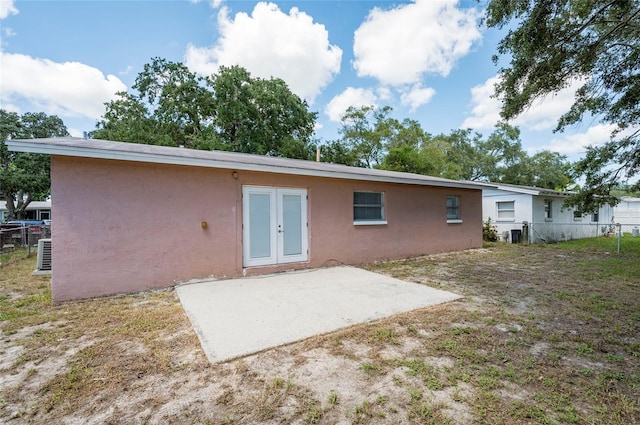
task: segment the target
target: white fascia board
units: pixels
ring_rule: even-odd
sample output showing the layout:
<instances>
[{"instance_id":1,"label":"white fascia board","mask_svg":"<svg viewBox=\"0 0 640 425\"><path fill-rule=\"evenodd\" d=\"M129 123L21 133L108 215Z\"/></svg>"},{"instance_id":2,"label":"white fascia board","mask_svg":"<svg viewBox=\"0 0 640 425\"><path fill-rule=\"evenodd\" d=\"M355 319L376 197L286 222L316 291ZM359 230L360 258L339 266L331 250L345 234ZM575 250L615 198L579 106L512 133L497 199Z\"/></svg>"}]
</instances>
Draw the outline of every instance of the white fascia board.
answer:
<instances>
[{"instance_id":1,"label":"white fascia board","mask_svg":"<svg viewBox=\"0 0 640 425\"><path fill-rule=\"evenodd\" d=\"M24 140L18 141L7 140L6 144L9 150L32 153L124 161L177 165L260 172L344 179L418 185L426 186L447 187L479 190L483 187L495 188L493 184L487 183L445 181L415 178L353 173L336 171L307 169L302 167L258 164L240 161L227 161L218 159L198 158L185 156L106 149L94 147L82 147L56 144L32 143Z\"/></svg>"},{"instance_id":2,"label":"white fascia board","mask_svg":"<svg viewBox=\"0 0 640 425\"><path fill-rule=\"evenodd\" d=\"M526 194L533 195L539 195L540 191L539 190L535 190L524 188L520 188L503 186L499 184L495 184L498 190L512 193Z\"/></svg>"}]
</instances>

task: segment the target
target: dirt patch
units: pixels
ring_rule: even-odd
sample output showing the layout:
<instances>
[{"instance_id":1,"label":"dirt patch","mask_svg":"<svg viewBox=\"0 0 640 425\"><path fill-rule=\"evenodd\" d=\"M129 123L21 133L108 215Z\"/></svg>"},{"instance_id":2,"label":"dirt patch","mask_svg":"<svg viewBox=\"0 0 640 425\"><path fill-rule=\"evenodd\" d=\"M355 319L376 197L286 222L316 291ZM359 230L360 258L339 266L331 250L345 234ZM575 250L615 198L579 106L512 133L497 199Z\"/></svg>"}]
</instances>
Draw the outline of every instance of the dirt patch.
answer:
<instances>
[{"instance_id":1,"label":"dirt patch","mask_svg":"<svg viewBox=\"0 0 640 425\"><path fill-rule=\"evenodd\" d=\"M640 274L637 258L614 257L591 252L570 252L550 247L522 247L515 245L497 245L489 249L424 257L373 265L369 269L465 295L461 301L415 311L273 349L224 364L208 363L187 318L171 290L56 305L47 300L47 281L30 276L34 259L10 262L0 279L3 314L0 356L0 422L44 424L108 424L131 423L166 424L243 424L266 423L378 424L575 423L622 424L640 423L637 390L640 386L640 308L638 295Z\"/></svg>"}]
</instances>

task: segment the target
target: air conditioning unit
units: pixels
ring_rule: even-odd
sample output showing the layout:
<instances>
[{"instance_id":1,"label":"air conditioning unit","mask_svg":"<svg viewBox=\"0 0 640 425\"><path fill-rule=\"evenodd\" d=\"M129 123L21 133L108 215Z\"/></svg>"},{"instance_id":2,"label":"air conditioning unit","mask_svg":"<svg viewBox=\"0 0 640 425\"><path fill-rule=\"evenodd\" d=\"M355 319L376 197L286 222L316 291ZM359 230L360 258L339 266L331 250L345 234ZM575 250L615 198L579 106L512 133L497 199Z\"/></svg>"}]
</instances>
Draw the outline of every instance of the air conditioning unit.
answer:
<instances>
[{"instance_id":1,"label":"air conditioning unit","mask_svg":"<svg viewBox=\"0 0 640 425\"><path fill-rule=\"evenodd\" d=\"M38 241L37 262L37 271L51 271L52 267L51 262L52 255L51 254L51 239L41 239Z\"/></svg>"}]
</instances>

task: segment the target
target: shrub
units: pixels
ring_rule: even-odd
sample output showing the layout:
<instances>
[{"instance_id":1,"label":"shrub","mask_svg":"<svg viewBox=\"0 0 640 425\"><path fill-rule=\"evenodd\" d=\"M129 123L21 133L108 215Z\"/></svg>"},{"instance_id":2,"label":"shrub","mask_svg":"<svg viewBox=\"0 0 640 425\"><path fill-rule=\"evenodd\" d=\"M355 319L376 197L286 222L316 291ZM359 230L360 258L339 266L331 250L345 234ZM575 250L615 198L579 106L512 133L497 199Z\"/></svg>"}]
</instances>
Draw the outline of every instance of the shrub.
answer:
<instances>
[{"instance_id":1,"label":"shrub","mask_svg":"<svg viewBox=\"0 0 640 425\"><path fill-rule=\"evenodd\" d=\"M498 240L498 230L496 225L492 223L492 221L490 217L486 220L488 221L483 222L483 240L485 241L494 242Z\"/></svg>"}]
</instances>

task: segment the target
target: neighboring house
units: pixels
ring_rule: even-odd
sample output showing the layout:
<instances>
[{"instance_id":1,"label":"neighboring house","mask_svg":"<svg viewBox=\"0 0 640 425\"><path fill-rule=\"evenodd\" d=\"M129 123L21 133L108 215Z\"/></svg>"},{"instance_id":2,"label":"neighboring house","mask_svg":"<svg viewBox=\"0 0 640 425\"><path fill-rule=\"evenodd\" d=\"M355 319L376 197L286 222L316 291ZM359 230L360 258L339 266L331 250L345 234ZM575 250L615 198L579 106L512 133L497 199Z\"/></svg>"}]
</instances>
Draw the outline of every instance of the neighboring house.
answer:
<instances>
[{"instance_id":1,"label":"neighboring house","mask_svg":"<svg viewBox=\"0 0 640 425\"><path fill-rule=\"evenodd\" d=\"M215 151L206 151L74 138L9 140L9 150L50 154L53 208L57 211L52 230L52 295L54 300L67 300L165 287L195 278L218 278L271 273L290 269L311 268L340 264L355 264L482 247L482 185L413 174L358 168L315 162Z\"/></svg>"},{"instance_id":2,"label":"neighboring house","mask_svg":"<svg viewBox=\"0 0 640 425\"><path fill-rule=\"evenodd\" d=\"M613 209L608 205L604 206L596 213L583 213L572 208L564 208L564 201L572 193L532 187L503 184L495 184L496 188L484 188L483 193L483 221L492 220L497 227L500 239L504 241L511 241L518 236L532 243L539 242L552 242L593 237L603 234L602 229L613 229Z\"/></svg>"},{"instance_id":3,"label":"neighboring house","mask_svg":"<svg viewBox=\"0 0 640 425\"><path fill-rule=\"evenodd\" d=\"M630 197L621 197L619 202L613 209L615 223L621 223L623 232L631 232L634 227L640 227L640 198Z\"/></svg>"},{"instance_id":4,"label":"neighboring house","mask_svg":"<svg viewBox=\"0 0 640 425\"><path fill-rule=\"evenodd\" d=\"M33 201L29 203L26 209L26 220L51 220L51 201ZM0 222L7 222L8 210L6 205L6 201L0 201Z\"/></svg>"}]
</instances>

